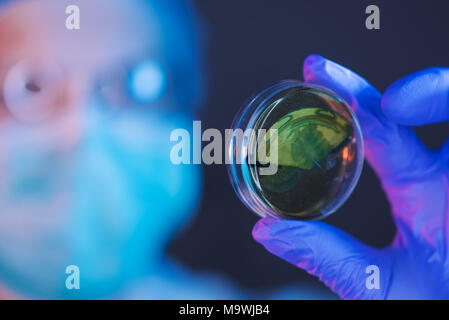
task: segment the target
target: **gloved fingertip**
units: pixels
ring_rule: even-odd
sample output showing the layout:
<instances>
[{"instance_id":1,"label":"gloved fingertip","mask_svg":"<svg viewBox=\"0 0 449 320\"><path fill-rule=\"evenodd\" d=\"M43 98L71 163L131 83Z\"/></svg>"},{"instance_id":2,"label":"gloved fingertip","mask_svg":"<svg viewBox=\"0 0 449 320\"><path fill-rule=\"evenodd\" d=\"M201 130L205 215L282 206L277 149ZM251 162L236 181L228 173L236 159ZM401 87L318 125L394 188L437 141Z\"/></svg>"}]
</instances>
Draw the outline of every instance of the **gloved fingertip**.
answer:
<instances>
[{"instance_id":1,"label":"gloved fingertip","mask_svg":"<svg viewBox=\"0 0 449 320\"><path fill-rule=\"evenodd\" d=\"M266 238L268 237L270 232L270 228L273 223L275 223L276 219L268 217L269 218L264 218L259 220L255 225L253 228L252 233L253 238L260 243L259 239Z\"/></svg>"},{"instance_id":2,"label":"gloved fingertip","mask_svg":"<svg viewBox=\"0 0 449 320\"><path fill-rule=\"evenodd\" d=\"M269 218L266 218L258 221L253 229L253 238L270 252L275 255L299 267L304 268L309 270L314 261L313 252L309 246L300 235L301 230L306 226L306 223L301 221L287 220L281 220Z\"/></svg>"},{"instance_id":3,"label":"gloved fingertip","mask_svg":"<svg viewBox=\"0 0 449 320\"><path fill-rule=\"evenodd\" d=\"M448 109L449 101L447 93L449 88L449 69L439 68L431 68L422 70L407 76L395 82L387 88L382 98L381 105L383 114L391 121L399 124L412 126L444 121L449 118L449 113Z\"/></svg>"},{"instance_id":4,"label":"gloved fingertip","mask_svg":"<svg viewBox=\"0 0 449 320\"><path fill-rule=\"evenodd\" d=\"M271 239L277 238L278 239L282 238L289 239L291 232L295 234L300 230L309 225L307 222L292 220L285 220L270 218L265 218L258 221L254 227L252 233L253 236L256 241Z\"/></svg>"},{"instance_id":5,"label":"gloved fingertip","mask_svg":"<svg viewBox=\"0 0 449 320\"><path fill-rule=\"evenodd\" d=\"M325 58L317 54L311 54L304 60L303 67L303 77L306 82L312 80L310 79L316 78L316 75L320 73L320 71L324 69L324 66L326 62Z\"/></svg>"},{"instance_id":6,"label":"gloved fingertip","mask_svg":"<svg viewBox=\"0 0 449 320\"><path fill-rule=\"evenodd\" d=\"M326 59L322 56L318 54L310 54L309 57L308 55L304 61L304 67L310 67L315 65L324 63Z\"/></svg>"},{"instance_id":7,"label":"gloved fingertip","mask_svg":"<svg viewBox=\"0 0 449 320\"><path fill-rule=\"evenodd\" d=\"M397 81L389 86L386 90L382 97L381 102L381 109L383 114L390 120L396 123L400 123L403 122L404 115L404 111L410 111L406 103L407 99L403 99L403 95L405 83L402 81Z\"/></svg>"},{"instance_id":8,"label":"gloved fingertip","mask_svg":"<svg viewBox=\"0 0 449 320\"><path fill-rule=\"evenodd\" d=\"M357 83L361 81L357 75L348 69L330 60L318 55L314 54L306 58L303 68L303 75L304 81L327 87L334 91L342 91L343 87L345 91L347 88L357 87Z\"/></svg>"}]
</instances>

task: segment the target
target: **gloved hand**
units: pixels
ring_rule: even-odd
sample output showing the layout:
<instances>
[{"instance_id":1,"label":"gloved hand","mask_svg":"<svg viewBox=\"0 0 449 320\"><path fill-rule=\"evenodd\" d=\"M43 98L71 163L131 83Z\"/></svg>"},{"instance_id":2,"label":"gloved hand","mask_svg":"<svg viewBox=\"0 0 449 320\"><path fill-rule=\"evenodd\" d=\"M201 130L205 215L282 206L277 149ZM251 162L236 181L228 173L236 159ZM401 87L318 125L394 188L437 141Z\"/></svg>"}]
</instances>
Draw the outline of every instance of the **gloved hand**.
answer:
<instances>
[{"instance_id":1,"label":"gloved hand","mask_svg":"<svg viewBox=\"0 0 449 320\"><path fill-rule=\"evenodd\" d=\"M304 81L328 87L347 101L358 116L364 137L367 161L375 171L391 204L392 213L397 227L397 233L391 246L384 249L375 249L363 244L353 237L323 222L307 222L266 218L259 221L253 229L253 237L272 253L316 276L344 299L449 299L449 185L448 174L449 142L436 151L430 151L419 140L410 126L427 124L449 120L449 69L429 69L411 75L391 85L383 96L364 79L344 67L316 55L307 58L304 64ZM366 282L371 275L370 264L379 267L379 289L367 289Z\"/></svg>"}]
</instances>

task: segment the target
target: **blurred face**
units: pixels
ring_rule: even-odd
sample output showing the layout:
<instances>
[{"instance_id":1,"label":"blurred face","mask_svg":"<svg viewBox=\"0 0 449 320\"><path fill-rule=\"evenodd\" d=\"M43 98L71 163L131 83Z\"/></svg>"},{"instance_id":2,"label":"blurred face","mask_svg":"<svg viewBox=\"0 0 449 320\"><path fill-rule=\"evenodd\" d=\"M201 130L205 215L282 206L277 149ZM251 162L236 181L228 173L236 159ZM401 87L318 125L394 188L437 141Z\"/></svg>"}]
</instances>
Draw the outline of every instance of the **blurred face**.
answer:
<instances>
[{"instance_id":1,"label":"blurred face","mask_svg":"<svg viewBox=\"0 0 449 320\"><path fill-rule=\"evenodd\" d=\"M27 294L48 297L70 296L85 297L109 294L129 280L146 272L154 257L158 256L172 233L192 212L197 201L200 185L198 167L172 165L169 156L171 146L169 139L171 129L191 127L191 119L183 112L178 111L170 93L176 89L170 80L170 62L163 55L161 48L162 32L158 24L159 15L138 1L92 0L78 1L18 1L4 8L0 22L0 281ZM80 268L82 289L75 293L65 288L65 267L74 264ZM81 30L66 30L65 7L75 3L80 6Z\"/></svg>"}]
</instances>

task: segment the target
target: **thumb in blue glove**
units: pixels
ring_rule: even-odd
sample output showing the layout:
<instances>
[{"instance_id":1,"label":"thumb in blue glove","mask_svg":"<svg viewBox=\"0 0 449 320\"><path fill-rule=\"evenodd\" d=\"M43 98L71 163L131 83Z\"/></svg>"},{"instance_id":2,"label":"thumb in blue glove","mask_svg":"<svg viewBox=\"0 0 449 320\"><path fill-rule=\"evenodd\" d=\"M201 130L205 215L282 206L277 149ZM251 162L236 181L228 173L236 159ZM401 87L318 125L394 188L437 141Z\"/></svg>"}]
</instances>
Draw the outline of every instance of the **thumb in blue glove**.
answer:
<instances>
[{"instance_id":1,"label":"thumb in blue glove","mask_svg":"<svg viewBox=\"0 0 449 320\"><path fill-rule=\"evenodd\" d=\"M348 69L316 55L307 58L304 64L304 78L306 82L322 85L334 91L349 103L359 119L365 142L367 160L377 174L391 204L393 216L398 232L392 245L384 249L373 249L340 230L322 222L307 222L266 218L259 221L253 229L253 237L272 253L316 276L344 299L418 299L449 298L449 262L447 256L449 231L448 170L449 142L435 153L428 150L415 135L410 125L419 125L449 119L449 69L429 69L409 76L393 84L383 96L365 80ZM379 269L380 284L374 287L366 285L372 265Z\"/></svg>"}]
</instances>

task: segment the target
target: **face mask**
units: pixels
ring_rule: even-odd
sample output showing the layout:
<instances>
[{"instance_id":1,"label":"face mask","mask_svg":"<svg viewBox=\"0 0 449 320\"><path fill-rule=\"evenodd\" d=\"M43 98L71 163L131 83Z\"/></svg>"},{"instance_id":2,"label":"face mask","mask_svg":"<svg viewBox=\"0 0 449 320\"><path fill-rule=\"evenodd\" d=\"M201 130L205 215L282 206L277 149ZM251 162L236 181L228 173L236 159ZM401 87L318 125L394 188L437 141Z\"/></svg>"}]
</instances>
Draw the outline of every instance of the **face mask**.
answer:
<instances>
[{"instance_id":1,"label":"face mask","mask_svg":"<svg viewBox=\"0 0 449 320\"><path fill-rule=\"evenodd\" d=\"M175 165L170 162L170 132L177 128L189 128L190 118L174 114L134 111L126 107L120 108L115 112L104 112L104 107L92 101L78 118L77 129L73 129L73 119L61 119L56 126L5 124L0 127L0 249L0 280L12 289L29 296L56 298L82 298L103 297L113 294L128 282L151 271L151 267L161 256L169 239L181 224L187 223L198 202L201 186L200 166ZM67 276L66 267L70 265L77 265L80 271L80 290L68 290L65 283Z\"/></svg>"}]
</instances>

